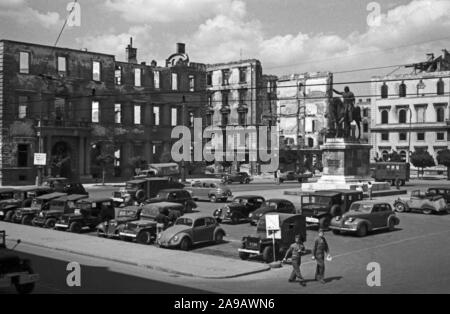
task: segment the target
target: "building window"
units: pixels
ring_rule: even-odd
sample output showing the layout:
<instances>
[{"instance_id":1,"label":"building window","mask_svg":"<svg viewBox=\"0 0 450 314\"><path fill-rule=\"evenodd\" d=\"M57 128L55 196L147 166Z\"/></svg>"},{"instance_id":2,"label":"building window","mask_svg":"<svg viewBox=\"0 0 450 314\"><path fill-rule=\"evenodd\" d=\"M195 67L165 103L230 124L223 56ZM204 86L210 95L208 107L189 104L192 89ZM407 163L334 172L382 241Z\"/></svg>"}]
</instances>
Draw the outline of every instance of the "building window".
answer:
<instances>
[{"instance_id":1,"label":"building window","mask_svg":"<svg viewBox=\"0 0 450 314\"><path fill-rule=\"evenodd\" d=\"M368 117L369 115L369 110L366 108L364 108L363 111L363 117Z\"/></svg>"},{"instance_id":2,"label":"building window","mask_svg":"<svg viewBox=\"0 0 450 314\"><path fill-rule=\"evenodd\" d=\"M176 108L171 108L171 124L172 126L176 126L178 123L178 109Z\"/></svg>"},{"instance_id":3,"label":"building window","mask_svg":"<svg viewBox=\"0 0 450 314\"><path fill-rule=\"evenodd\" d=\"M402 109L399 111L399 123L407 123L406 111L408 110Z\"/></svg>"},{"instance_id":4,"label":"building window","mask_svg":"<svg viewBox=\"0 0 450 314\"><path fill-rule=\"evenodd\" d=\"M213 114L212 112L208 112L206 115L206 126L211 126L212 124L212 120Z\"/></svg>"},{"instance_id":5,"label":"building window","mask_svg":"<svg viewBox=\"0 0 450 314\"><path fill-rule=\"evenodd\" d=\"M247 89L239 89L238 93L239 93L238 95L239 99L239 103L240 105L244 105L246 103L247 95Z\"/></svg>"},{"instance_id":6,"label":"building window","mask_svg":"<svg viewBox=\"0 0 450 314\"><path fill-rule=\"evenodd\" d=\"M153 109L153 118L154 124L155 126L159 126L160 124L160 110L159 106L154 106Z\"/></svg>"},{"instance_id":7,"label":"building window","mask_svg":"<svg viewBox=\"0 0 450 314\"><path fill-rule=\"evenodd\" d=\"M115 123L118 124L122 123L122 105L120 104L115 104Z\"/></svg>"},{"instance_id":8,"label":"building window","mask_svg":"<svg viewBox=\"0 0 450 314\"><path fill-rule=\"evenodd\" d=\"M241 67L243 68L239 68L239 82L242 83L246 83L247 79L247 68L245 67Z\"/></svg>"},{"instance_id":9,"label":"building window","mask_svg":"<svg viewBox=\"0 0 450 314\"><path fill-rule=\"evenodd\" d=\"M191 127L191 129L194 125L194 112L189 112L189 127Z\"/></svg>"},{"instance_id":10,"label":"building window","mask_svg":"<svg viewBox=\"0 0 450 314\"><path fill-rule=\"evenodd\" d=\"M407 91L406 85L403 81L399 86L399 97L406 97Z\"/></svg>"},{"instance_id":11,"label":"building window","mask_svg":"<svg viewBox=\"0 0 450 314\"><path fill-rule=\"evenodd\" d=\"M444 122L445 118L445 111L443 107L440 107L436 108L436 121L439 122Z\"/></svg>"},{"instance_id":12,"label":"building window","mask_svg":"<svg viewBox=\"0 0 450 314\"><path fill-rule=\"evenodd\" d=\"M213 73L209 72L207 74L207 86L212 86L212 74Z\"/></svg>"},{"instance_id":13,"label":"building window","mask_svg":"<svg viewBox=\"0 0 450 314\"><path fill-rule=\"evenodd\" d=\"M159 71L155 71L153 72L154 78L154 87L155 89L159 89L160 87L160 73Z\"/></svg>"},{"instance_id":14,"label":"building window","mask_svg":"<svg viewBox=\"0 0 450 314\"><path fill-rule=\"evenodd\" d=\"M136 125L140 125L142 121L141 110L141 105L134 105L134 124Z\"/></svg>"},{"instance_id":15,"label":"building window","mask_svg":"<svg viewBox=\"0 0 450 314\"><path fill-rule=\"evenodd\" d=\"M222 105L223 107L227 107L229 104L229 92L227 91L223 91L222 94Z\"/></svg>"},{"instance_id":16,"label":"building window","mask_svg":"<svg viewBox=\"0 0 450 314\"><path fill-rule=\"evenodd\" d=\"M55 113L55 120L57 123L62 121L64 120L65 110L65 99L63 98L56 98L54 103Z\"/></svg>"},{"instance_id":17,"label":"building window","mask_svg":"<svg viewBox=\"0 0 450 314\"><path fill-rule=\"evenodd\" d=\"M244 126L246 125L247 117L247 112L241 111L243 112L239 112L238 115L239 125Z\"/></svg>"},{"instance_id":18,"label":"building window","mask_svg":"<svg viewBox=\"0 0 450 314\"><path fill-rule=\"evenodd\" d=\"M402 161L405 162L407 158L407 152L405 151L400 151L400 154L399 152Z\"/></svg>"},{"instance_id":19,"label":"building window","mask_svg":"<svg viewBox=\"0 0 450 314\"><path fill-rule=\"evenodd\" d=\"M23 119L27 118L28 114L28 108L29 98L26 96L19 96L18 101L19 99L18 109L18 113L17 115L18 119Z\"/></svg>"},{"instance_id":20,"label":"building window","mask_svg":"<svg viewBox=\"0 0 450 314\"><path fill-rule=\"evenodd\" d=\"M139 68L135 68L134 71L134 82L135 87L141 87L142 70Z\"/></svg>"},{"instance_id":21,"label":"building window","mask_svg":"<svg viewBox=\"0 0 450 314\"><path fill-rule=\"evenodd\" d=\"M29 153L29 145L25 144L18 144L17 151L17 166L20 168L28 167Z\"/></svg>"},{"instance_id":22,"label":"building window","mask_svg":"<svg viewBox=\"0 0 450 314\"><path fill-rule=\"evenodd\" d=\"M369 126L368 122L365 121L363 124L363 133L368 133L369 131Z\"/></svg>"},{"instance_id":23,"label":"building window","mask_svg":"<svg viewBox=\"0 0 450 314\"><path fill-rule=\"evenodd\" d=\"M177 73L172 73L172 90L178 90L178 77Z\"/></svg>"},{"instance_id":24,"label":"building window","mask_svg":"<svg viewBox=\"0 0 450 314\"><path fill-rule=\"evenodd\" d=\"M94 123L99 123L100 114L99 111L99 102L97 101L93 101L91 106L91 121Z\"/></svg>"},{"instance_id":25,"label":"building window","mask_svg":"<svg viewBox=\"0 0 450 314\"><path fill-rule=\"evenodd\" d=\"M436 135L437 140L440 141L444 141L445 139L445 133L443 132L438 132Z\"/></svg>"},{"instance_id":26,"label":"building window","mask_svg":"<svg viewBox=\"0 0 450 314\"><path fill-rule=\"evenodd\" d=\"M115 150L114 155L114 163L115 167L120 167L121 163L121 149L119 148Z\"/></svg>"},{"instance_id":27,"label":"building window","mask_svg":"<svg viewBox=\"0 0 450 314\"><path fill-rule=\"evenodd\" d=\"M122 85L122 67L120 66L116 66L115 71L115 84L118 85Z\"/></svg>"},{"instance_id":28,"label":"building window","mask_svg":"<svg viewBox=\"0 0 450 314\"><path fill-rule=\"evenodd\" d=\"M93 76L92 76L94 81L100 81L101 79L101 66L100 62L96 61L93 61L92 66L92 72Z\"/></svg>"},{"instance_id":29,"label":"building window","mask_svg":"<svg viewBox=\"0 0 450 314\"><path fill-rule=\"evenodd\" d=\"M381 133L381 140L384 141L389 141L389 133Z\"/></svg>"},{"instance_id":30,"label":"building window","mask_svg":"<svg viewBox=\"0 0 450 314\"><path fill-rule=\"evenodd\" d=\"M20 52L20 54L19 59L20 57L19 64L19 72L23 74L29 74L29 73L30 53L26 52Z\"/></svg>"},{"instance_id":31,"label":"building window","mask_svg":"<svg viewBox=\"0 0 450 314\"><path fill-rule=\"evenodd\" d=\"M437 95L444 95L444 83L441 77L437 83Z\"/></svg>"},{"instance_id":32,"label":"building window","mask_svg":"<svg viewBox=\"0 0 450 314\"><path fill-rule=\"evenodd\" d=\"M388 87L385 82L384 82L382 86L381 87L381 98L388 98Z\"/></svg>"},{"instance_id":33,"label":"building window","mask_svg":"<svg viewBox=\"0 0 450 314\"><path fill-rule=\"evenodd\" d=\"M387 110L382 110L381 115L381 124L388 124L389 122L389 111Z\"/></svg>"},{"instance_id":34,"label":"building window","mask_svg":"<svg viewBox=\"0 0 450 314\"><path fill-rule=\"evenodd\" d=\"M66 57L58 57L57 60L57 66L59 75L66 75L67 71L67 61Z\"/></svg>"},{"instance_id":35,"label":"building window","mask_svg":"<svg viewBox=\"0 0 450 314\"><path fill-rule=\"evenodd\" d=\"M382 157L383 161L388 161L389 157L389 152L385 150L383 151L382 152Z\"/></svg>"},{"instance_id":36,"label":"building window","mask_svg":"<svg viewBox=\"0 0 450 314\"><path fill-rule=\"evenodd\" d=\"M419 133L417 133L417 141L424 141L425 139L425 133L421 132Z\"/></svg>"},{"instance_id":37,"label":"building window","mask_svg":"<svg viewBox=\"0 0 450 314\"><path fill-rule=\"evenodd\" d=\"M222 115L222 126L227 126L229 123L229 113L227 112L223 112Z\"/></svg>"},{"instance_id":38,"label":"building window","mask_svg":"<svg viewBox=\"0 0 450 314\"><path fill-rule=\"evenodd\" d=\"M230 70L222 70L222 85L229 85L229 82Z\"/></svg>"},{"instance_id":39,"label":"building window","mask_svg":"<svg viewBox=\"0 0 450 314\"><path fill-rule=\"evenodd\" d=\"M402 141L406 141L407 139L407 133L403 132L400 132L399 135L399 140Z\"/></svg>"},{"instance_id":40,"label":"building window","mask_svg":"<svg viewBox=\"0 0 450 314\"><path fill-rule=\"evenodd\" d=\"M195 90L195 79L194 75L189 75L189 90L190 92L194 92Z\"/></svg>"},{"instance_id":41,"label":"building window","mask_svg":"<svg viewBox=\"0 0 450 314\"><path fill-rule=\"evenodd\" d=\"M425 121L425 114L426 108L423 106L421 106L416 108L417 119L417 123L424 123Z\"/></svg>"}]
</instances>

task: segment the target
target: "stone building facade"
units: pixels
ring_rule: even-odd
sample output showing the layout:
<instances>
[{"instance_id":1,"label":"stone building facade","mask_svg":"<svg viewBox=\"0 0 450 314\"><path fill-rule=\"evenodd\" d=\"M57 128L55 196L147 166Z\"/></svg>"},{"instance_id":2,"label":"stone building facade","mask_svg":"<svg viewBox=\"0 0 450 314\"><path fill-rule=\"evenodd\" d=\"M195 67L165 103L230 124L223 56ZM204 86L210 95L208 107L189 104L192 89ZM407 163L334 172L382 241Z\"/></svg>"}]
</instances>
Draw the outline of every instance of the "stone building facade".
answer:
<instances>
[{"instance_id":1,"label":"stone building facade","mask_svg":"<svg viewBox=\"0 0 450 314\"><path fill-rule=\"evenodd\" d=\"M44 174L66 176L74 179L87 178L100 175L101 167L98 156L114 156L114 164L108 164L107 170L108 176L130 177L133 173L133 157L150 162L171 162L170 150L172 146L171 131L174 125L190 125L195 117L203 117L203 109L206 102L206 65L190 62L184 44L178 44L176 53L168 58L165 66L158 66L154 61L149 65L137 62L137 50L132 43L126 48L128 62L118 62L113 55L4 40L0 40L0 113L1 135L0 184L5 185L31 184L35 182L36 168L33 164L34 152L47 153L47 164L44 168Z\"/></svg>"}]
</instances>

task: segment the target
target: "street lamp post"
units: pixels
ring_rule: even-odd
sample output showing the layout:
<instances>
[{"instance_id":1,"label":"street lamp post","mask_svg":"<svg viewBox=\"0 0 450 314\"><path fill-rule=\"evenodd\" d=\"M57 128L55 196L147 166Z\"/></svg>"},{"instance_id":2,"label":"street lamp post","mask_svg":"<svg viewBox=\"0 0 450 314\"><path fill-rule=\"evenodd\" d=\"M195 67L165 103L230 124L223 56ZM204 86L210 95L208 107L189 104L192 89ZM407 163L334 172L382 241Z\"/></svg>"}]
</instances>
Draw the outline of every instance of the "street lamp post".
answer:
<instances>
[{"instance_id":1,"label":"street lamp post","mask_svg":"<svg viewBox=\"0 0 450 314\"><path fill-rule=\"evenodd\" d=\"M408 163L410 163L411 149L411 135L412 117L412 111L410 107L408 107L409 115L409 127L408 144Z\"/></svg>"}]
</instances>

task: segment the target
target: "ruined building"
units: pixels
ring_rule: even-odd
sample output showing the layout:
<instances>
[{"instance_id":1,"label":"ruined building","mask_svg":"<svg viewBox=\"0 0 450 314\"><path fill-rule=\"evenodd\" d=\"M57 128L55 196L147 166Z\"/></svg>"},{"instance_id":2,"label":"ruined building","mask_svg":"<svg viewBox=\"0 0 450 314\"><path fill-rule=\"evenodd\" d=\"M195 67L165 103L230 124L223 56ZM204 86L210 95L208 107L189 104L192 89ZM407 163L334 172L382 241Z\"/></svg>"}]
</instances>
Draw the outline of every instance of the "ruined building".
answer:
<instances>
[{"instance_id":1,"label":"ruined building","mask_svg":"<svg viewBox=\"0 0 450 314\"><path fill-rule=\"evenodd\" d=\"M47 153L47 163L43 170L44 175L64 176L76 179L100 176L105 163L108 176L128 177L132 175L137 161L142 159L146 162L171 162L170 150L172 146L171 132L173 125L192 125L194 117L202 117L202 108L206 101L206 68L204 64L192 63L186 53L184 44L177 44L177 51L167 59L165 66L158 66L154 61L149 64L138 62L136 49L131 41L126 49L128 62L118 62L113 55L4 40L0 40L0 185L34 184L36 175L34 163L34 152Z\"/></svg>"}]
</instances>

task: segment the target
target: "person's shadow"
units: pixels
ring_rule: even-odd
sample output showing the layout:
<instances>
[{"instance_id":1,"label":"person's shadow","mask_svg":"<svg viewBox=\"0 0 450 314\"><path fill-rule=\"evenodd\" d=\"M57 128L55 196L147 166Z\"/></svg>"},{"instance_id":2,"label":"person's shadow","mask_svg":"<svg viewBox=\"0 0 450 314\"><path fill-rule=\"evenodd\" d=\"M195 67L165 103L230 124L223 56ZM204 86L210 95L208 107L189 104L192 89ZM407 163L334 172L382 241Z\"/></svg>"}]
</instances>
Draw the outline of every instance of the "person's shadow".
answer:
<instances>
[{"instance_id":1,"label":"person's shadow","mask_svg":"<svg viewBox=\"0 0 450 314\"><path fill-rule=\"evenodd\" d=\"M333 277L329 277L324 279L324 280L327 284L332 282L335 281L341 280L344 277L340 276L337 276ZM306 279L302 281L306 284L312 282L318 282L314 279Z\"/></svg>"}]
</instances>

